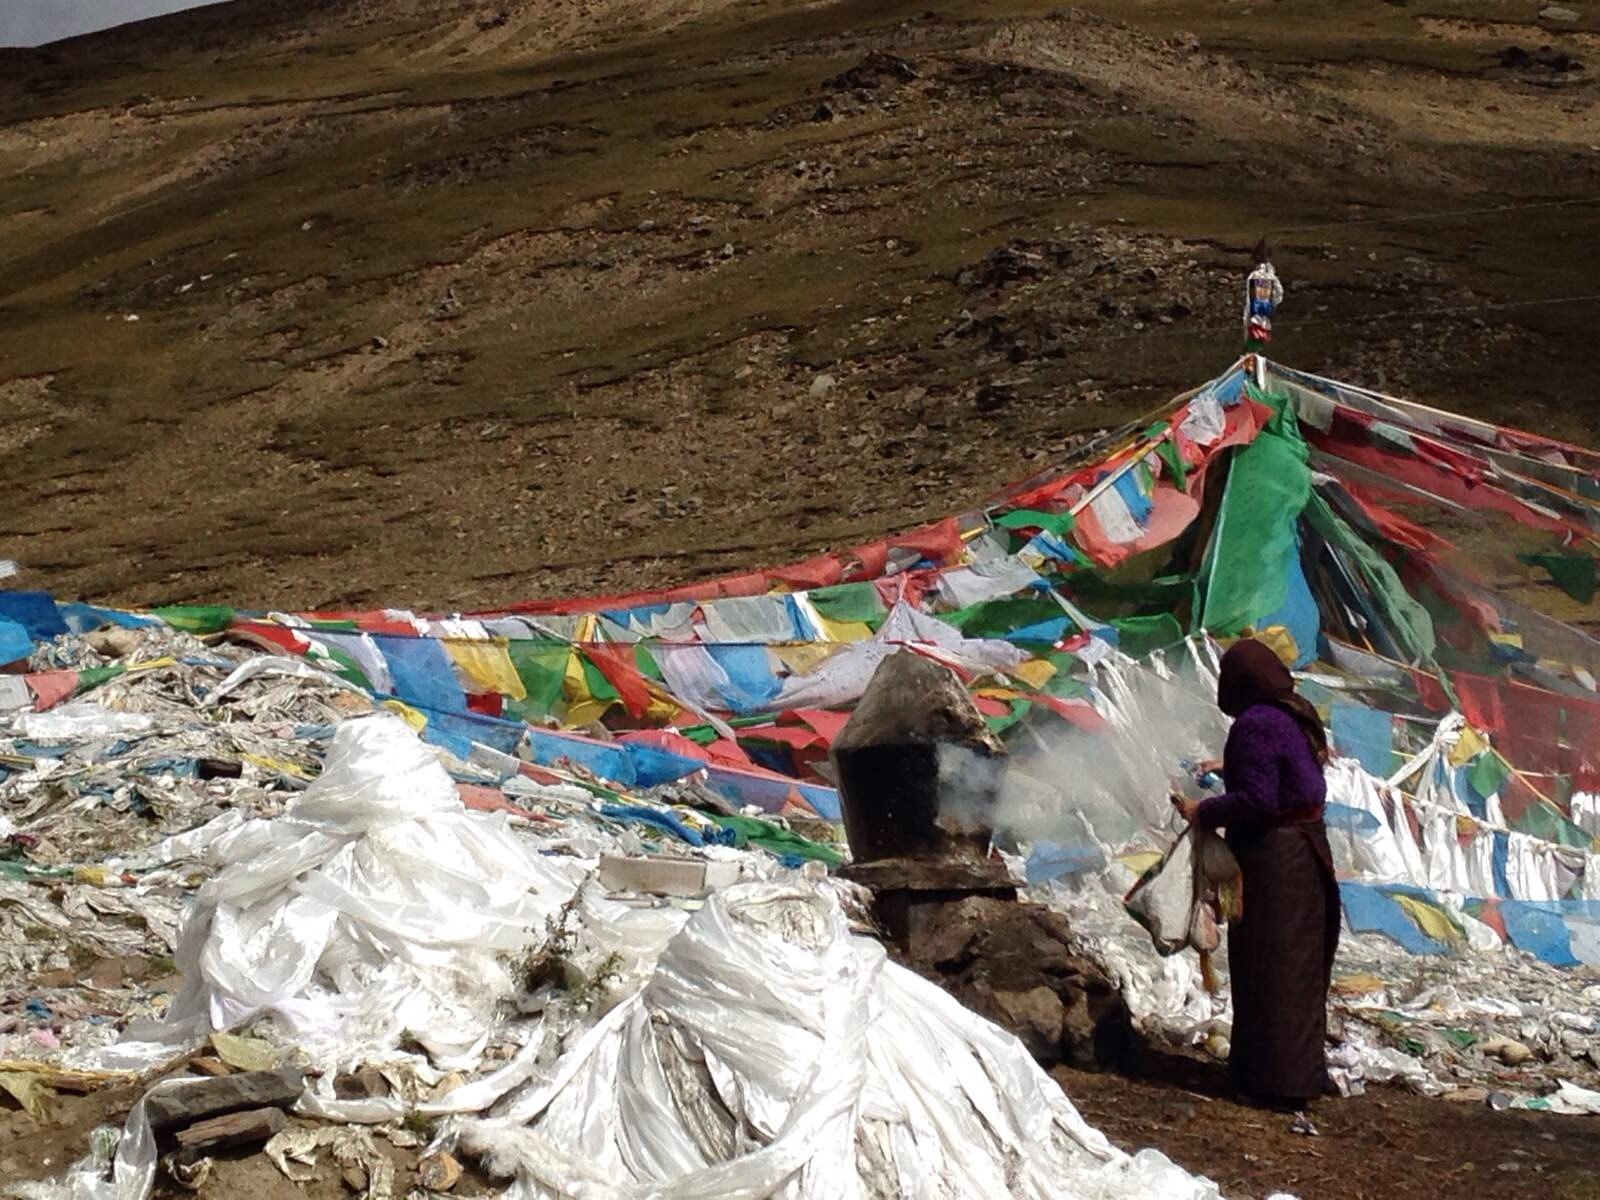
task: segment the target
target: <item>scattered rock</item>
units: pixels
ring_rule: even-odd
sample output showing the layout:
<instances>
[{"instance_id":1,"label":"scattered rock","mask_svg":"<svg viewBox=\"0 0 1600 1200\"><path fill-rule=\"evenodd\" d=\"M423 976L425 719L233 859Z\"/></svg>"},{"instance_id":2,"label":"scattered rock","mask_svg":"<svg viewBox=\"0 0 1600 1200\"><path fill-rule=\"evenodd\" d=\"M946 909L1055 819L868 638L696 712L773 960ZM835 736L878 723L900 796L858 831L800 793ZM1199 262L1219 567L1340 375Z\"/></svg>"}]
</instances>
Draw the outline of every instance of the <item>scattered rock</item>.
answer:
<instances>
[{"instance_id":1,"label":"scattered rock","mask_svg":"<svg viewBox=\"0 0 1600 1200\"><path fill-rule=\"evenodd\" d=\"M1189 31L1181 31L1170 40L1173 48L1184 54L1197 54L1201 49L1201 42L1197 35Z\"/></svg>"},{"instance_id":2,"label":"scattered rock","mask_svg":"<svg viewBox=\"0 0 1600 1200\"><path fill-rule=\"evenodd\" d=\"M120 659L136 653L139 647L139 637L136 630L123 628L115 628L96 631L86 634L84 639L90 648L104 657Z\"/></svg>"},{"instance_id":3,"label":"scattered rock","mask_svg":"<svg viewBox=\"0 0 1600 1200\"><path fill-rule=\"evenodd\" d=\"M956 285L970 289L1002 287L1009 282L1038 277L1050 266L1063 266L1071 262L1073 255L1071 248L1052 243L1030 243L1022 241L1013 241L991 251L975 266L963 269L956 276Z\"/></svg>"},{"instance_id":4,"label":"scattered rock","mask_svg":"<svg viewBox=\"0 0 1600 1200\"><path fill-rule=\"evenodd\" d=\"M221 1077L232 1073L230 1068L218 1058L206 1056L201 1056L191 1060L189 1066L195 1072L206 1077Z\"/></svg>"},{"instance_id":5,"label":"scattered rock","mask_svg":"<svg viewBox=\"0 0 1600 1200\"><path fill-rule=\"evenodd\" d=\"M810 395L814 397L821 397L834 389L837 381L831 374L820 374L814 378L809 389Z\"/></svg>"},{"instance_id":6,"label":"scattered rock","mask_svg":"<svg viewBox=\"0 0 1600 1200\"><path fill-rule=\"evenodd\" d=\"M453 287L447 289L445 296L431 307L430 312L434 319L441 320L451 320L460 316L465 307L456 294Z\"/></svg>"},{"instance_id":7,"label":"scattered rock","mask_svg":"<svg viewBox=\"0 0 1600 1200\"><path fill-rule=\"evenodd\" d=\"M449 1192L459 1181L463 1172L461 1164L448 1152L440 1152L423 1158L418 1165L418 1180L421 1186L432 1192Z\"/></svg>"},{"instance_id":8,"label":"scattered rock","mask_svg":"<svg viewBox=\"0 0 1600 1200\"><path fill-rule=\"evenodd\" d=\"M1488 1093L1486 1089L1474 1087L1456 1089L1444 1094L1443 1099L1449 1102L1467 1104L1484 1104L1488 1098Z\"/></svg>"},{"instance_id":9,"label":"scattered rock","mask_svg":"<svg viewBox=\"0 0 1600 1200\"><path fill-rule=\"evenodd\" d=\"M217 1057L236 1071L274 1071L284 1063L284 1051L264 1040L225 1033L214 1033L210 1040Z\"/></svg>"},{"instance_id":10,"label":"scattered rock","mask_svg":"<svg viewBox=\"0 0 1600 1200\"><path fill-rule=\"evenodd\" d=\"M287 1107L300 1097L304 1083L303 1073L293 1069L250 1072L200 1080L159 1092L146 1098L146 1109L152 1129L159 1134L217 1116L265 1107Z\"/></svg>"},{"instance_id":11,"label":"scattered rock","mask_svg":"<svg viewBox=\"0 0 1600 1200\"><path fill-rule=\"evenodd\" d=\"M365 1067L358 1072L342 1074L335 1077L334 1084L335 1095L340 1099L362 1099L387 1097L390 1093L390 1086L380 1071L372 1067Z\"/></svg>"},{"instance_id":12,"label":"scattered rock","mask_svg":"<svg viewBox=\"0 0 1600 1200\"><path fill-rule=\"evenodd\" d=\"M1516 1066L1526 1062L1534 1056L1532 1050L1524 1044L1509 1038L1499 1037L1480 1041L1477 1047L1483 1054L1497 1057L1508 1066Z\"/></svg>"},{"instance_id":13,"label":"scattered rock","mask_svg":"<svg viewBox=\"0 0 1600 1200\"><path fill-rule=\"evenodd\" d=\"M167 1169L173 1180L186 1190L199 1193L204 1187L215 1164L215 1160L209 1157L200 1157L193 1162L185 1161L176 1155L169 1155L165 1161Z\"/></svg>"},{"instance_id":14,"label":"scattered rock","mask_svg":"<svg viewBox=\"0 0 1600 1200\"><path fill-rule=\"evenodd\" d=\"M1065 1026L1065 1007L1055 991L1041 984L1023 991L1002 990L993 992L991 1002L1003 1025L1018 1036L1036 1059L1048 1059L1056 1055Z\"/></svg>"},{"instance_id":15,"label":"scattered rock","mask_svg":"<svg viewBox=\"0 0 1600 1200\"><path fill-rule=\"evenodd\" d=\"M1015 389L1009 385L992 383L980 386L975 398L975 406L980 413L991 413L999 410L1015 399Z\"/></svg>"},{"instance_id":16,"label":"scattered rock","mask_svg":"<svg viewBox=\"0 0 1600 1200\"><path fill-rule=\"evenodd\" d=\"M279 1107L264 1107L216 1117L201 1121L179 1131L175 1137L179 1145L190 1156L243 1146L263 1143L288 1126L286 1114Z\"/></svg>"},{"instance_id":17,"label":"scattered rock","mask_svg":"<svg viewBox=\"0 0 1600 1200\"><path fill-rule=\"evenodd\" d=\"M1502 67L1527 73L1546 73L1552 75L1567 75L1582 72L1584 68L1583 62L1548 45L1541 46L1535 52L1516 45L1510 45L1499 53L1499 61Z\"/></svg>"},{"instance_id":18,"label":"scattered rock","mask_svg":"<svg viewBox=\"0 0 1600 1200\"><path fill-rule=\"evenodd\" d=\"M1579 20L1581 14L1575 10L1561 5L1547 5L1539 11L1539 17L1544 20L1558 22L1573 22Z\"/></svg>"},{"instance_id":19,"label":"scattered rock","mask_svg":"<svg viewBox=\"0 0 1600 1200\"><path fill-rule=\"evenodd\" d=\"M854 66L824 82L823 87L831 91L862 90L870 91L885 86L896 86L916 80L919 76L914 64L906 59L883 51L873 51Z\"/></svg>"}]
</instances>

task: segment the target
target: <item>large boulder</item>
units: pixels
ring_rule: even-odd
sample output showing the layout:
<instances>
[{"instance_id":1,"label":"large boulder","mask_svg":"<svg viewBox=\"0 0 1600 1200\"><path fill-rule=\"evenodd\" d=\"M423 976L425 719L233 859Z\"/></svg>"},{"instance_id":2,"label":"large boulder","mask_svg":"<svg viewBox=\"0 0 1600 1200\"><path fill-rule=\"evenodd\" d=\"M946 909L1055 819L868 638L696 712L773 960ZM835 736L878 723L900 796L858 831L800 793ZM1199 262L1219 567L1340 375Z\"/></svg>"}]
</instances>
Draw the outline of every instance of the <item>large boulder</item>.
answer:
<instances>
[{"instance_id":1,"label":"large boulder","mask_svg":"<svg viewBox=\"0 0 1600 1200\"><path fill-rule=\"evenodd\" d=\"M1042 906L973 895L942 904L905 944L891 948L897 959L944 988L970 1008L1018 1036L1041 1065L1099 1069L1127 1067L1135 1044L1130 1014L1118 989L1097 965L1072 949L1068 921L1059 913Z\"/></svg>"}]
</instances>

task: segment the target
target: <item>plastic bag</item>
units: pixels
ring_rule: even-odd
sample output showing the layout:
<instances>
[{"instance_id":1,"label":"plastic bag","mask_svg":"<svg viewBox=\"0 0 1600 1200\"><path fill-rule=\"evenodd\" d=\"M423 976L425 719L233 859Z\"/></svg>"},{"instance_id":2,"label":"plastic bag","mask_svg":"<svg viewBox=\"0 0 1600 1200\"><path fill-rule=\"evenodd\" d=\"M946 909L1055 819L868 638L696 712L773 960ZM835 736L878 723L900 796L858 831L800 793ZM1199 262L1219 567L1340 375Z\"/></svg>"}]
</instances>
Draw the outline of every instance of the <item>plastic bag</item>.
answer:
<instances>
[{"instance_id":1,"label":"plastic bag","mask_svg":"<svg viewBox=\"0 0 1600 1200\"><path fill-rule=\"evenodd\" d=\"M1185 831L1156 864L1145 870L1123 901L1129 913L1149 932L1159 953L1167 956L1189 947L1207 955L1221 945L1220 922L1242 915L1242 888L1238 863L1224 841L1212 831L1192 827Z\"/></svg>"},{"instance_id":2,"label":"plastic bag","mask_svg":"<svg viewBox=\"0 0 1600 1200\"><path fill-rule=\"evenodd\" d=\"M86 740L137 737L151 733L157 723L146 714L114 711L92 701L74 701L45 712L28 712L15 717L13 728L17 735L43 744L72 743Z\"/></svg>"}]
</instances>

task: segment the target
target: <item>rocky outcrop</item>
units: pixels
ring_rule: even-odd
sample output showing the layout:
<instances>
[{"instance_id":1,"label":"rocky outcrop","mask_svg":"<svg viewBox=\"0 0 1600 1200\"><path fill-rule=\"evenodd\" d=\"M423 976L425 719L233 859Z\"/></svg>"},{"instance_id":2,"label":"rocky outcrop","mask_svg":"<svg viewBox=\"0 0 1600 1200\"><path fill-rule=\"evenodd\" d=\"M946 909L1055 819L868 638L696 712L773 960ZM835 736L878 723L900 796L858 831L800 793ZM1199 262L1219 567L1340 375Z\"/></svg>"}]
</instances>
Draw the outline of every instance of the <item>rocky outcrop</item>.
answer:
<instances>
[{"instance_id":1,"label":"rocky outcrop","mask_svg":"<svg viewBox=\"0 0 1600 1200\"><path fill-rule=\"evenodd\" d=\"M1042 1065L1102 1069L1127 1066L1134 1044L1130 1014L1117 988L1098 966L1071 949L1066 918L1043 906L970 895L941 906L936 918L917 930L907 944L892 951L897 959L941 986L967 1006L1018 1036Z\"/></svg>"}]
</instances>

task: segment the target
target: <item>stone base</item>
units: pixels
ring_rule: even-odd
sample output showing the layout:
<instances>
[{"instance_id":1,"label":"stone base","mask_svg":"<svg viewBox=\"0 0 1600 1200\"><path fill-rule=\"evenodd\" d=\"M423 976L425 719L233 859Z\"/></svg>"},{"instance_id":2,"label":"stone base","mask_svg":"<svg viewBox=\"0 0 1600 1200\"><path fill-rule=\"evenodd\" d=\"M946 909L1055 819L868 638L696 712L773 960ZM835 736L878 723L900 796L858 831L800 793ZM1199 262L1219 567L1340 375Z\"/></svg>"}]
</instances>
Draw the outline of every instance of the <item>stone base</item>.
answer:
<instances>
[{"instance_id":1,"label":"stone base","mask_svg":"<svg viewBox=\"0 0 1600 1200\"><path fill-rule=\"evenodd\" d=\"M1119 991L1099 967L1072 950L1066 918L1049 908L988 894L950 894L924 889L904 899L879 896L880 918L893 914L897 905L906 905L901 934L892 930L891 956L944 988L965 1005L1016 1035L1045 1068L1061 1065L1087 1069L1119 1069L1129 1066L1136 1045L1130 1015ZM890 912L883 912L885 898L890 900Z\"/></svg>"},{"instance_id":2,"label":"stone base","mask_svg":"<svg viewBox=\"0 0 1600 1200\"><path fill-rule=\"evenodd\" d=\"M894 858L851 864L839 870L839 876L867 887L874 895L874 914L889 937L904 951L926 938L943 919L950 906L970 896L984 896L1003 902L1016 900L1016 885L1004 864L988 860L954 860L932 861L914 858Z\"/></svg>"},{"instance_id":3,"label":"stone base","mask_svg":"<svg viewBox=\"0 0 1600 1200\"><path fill-rule=\"evenodd\" d=\"M1015 892L1016 882L1004 863L987 859L961 859L937 860L903 857L848 863L836 872L838 876L876 891L982 891L1005 889Z\"/></svg>"}]
</instances>

